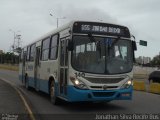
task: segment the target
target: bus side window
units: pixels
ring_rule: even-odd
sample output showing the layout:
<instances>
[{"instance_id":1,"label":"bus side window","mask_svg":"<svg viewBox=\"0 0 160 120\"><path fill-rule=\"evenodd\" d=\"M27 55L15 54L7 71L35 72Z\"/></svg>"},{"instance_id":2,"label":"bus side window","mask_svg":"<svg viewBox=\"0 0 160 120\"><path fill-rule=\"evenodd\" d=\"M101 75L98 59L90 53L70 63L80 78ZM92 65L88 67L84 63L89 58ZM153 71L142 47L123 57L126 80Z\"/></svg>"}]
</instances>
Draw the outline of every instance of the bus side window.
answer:
<instances>
[{"instance_id":1,"label":"bus side window","mask_svg":"<svg viewBox=\"0 0 160 120\"><path fill-rule=\"evenodd\" d=\"M30 46L28 46L27 49L27 54L26 61L29 61L30 57Z\"/></svg>"},{"instance_id":2,"label":"bus side window","mask_svg":"<svg viewBox=\"0 0 160 120\"><path fill-rule=\"evenodd\" d=\"M63 41L65 40L61 41L61 50L60 57L61 57L60 61L60 65L63 66L64 66L64 60L65 48L65 41Z\"/></svg>"},{"instance_id":3,"label":"bus side window","mask_svg":"<svg viewBox=\"0 0 160 120\"><path fill-rule=\"evenodd\" d=\"M51 60L55 60L57 57L57 55L58 51L57 53L58 45L58 35L54 35L53 37L52 35L51 43L50 54L50 58Z\"/></svg>"},{"instance_id":4,"label":"bus side window","mask_svg":"<svg viewBox=\"0 0 160 120\"><path fill-rule=\"evenodd\" d=\"M23 57L24 51L22 50L19 56L19 62L21 63L23 61Z\"/></svg>"},{"instance_id":5,"label":"bus side window","mask_svg":"<svg viewBox=\"0 0 160 120\"><path fill-rule=\"evenodd\" d=\"M68 40L65 40L65 54L64 52L65 56L65 66L69 65L68 64L68 50L67 46L68 44Z\"/></svg>"},{"instance_id":6,"label":"bus side window","mask_svg":"<svg viewBox=\"0 0 160 120\"><path fill-rule=\"evenodd\" d=\"M50 42L50 38L46 38L46 39L42 41L42 47L41 56L41 60L45 61L48 60L49 56L49 50Z\"/></svg>"},{"instance_id":7,"label":"bus side window","mask_svg":"<svg viewBox=\"0 0 160 120\"><path fill-rule=\"evenodd\" d=\"M31 49L30 52L30 61L33 61L35 58L35 54L36 46L37 45L33 44L30 49Z\"/></svg>"}]
</instances>

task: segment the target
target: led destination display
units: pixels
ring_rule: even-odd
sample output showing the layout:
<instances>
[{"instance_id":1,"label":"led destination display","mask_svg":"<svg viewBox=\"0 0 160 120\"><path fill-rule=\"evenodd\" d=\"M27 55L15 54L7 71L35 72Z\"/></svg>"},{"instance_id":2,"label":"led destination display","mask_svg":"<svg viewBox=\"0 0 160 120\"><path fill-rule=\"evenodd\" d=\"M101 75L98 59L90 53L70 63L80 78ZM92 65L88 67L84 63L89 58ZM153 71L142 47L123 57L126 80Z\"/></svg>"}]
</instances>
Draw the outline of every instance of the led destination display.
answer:
<instances>
[{"instance_id":1,"label":"led destination display","mask_svg":"<svg viewBox=\"0 0 160 120\"><path fill-rule=\"evenodd\" d=\"M130 38L130 34L128 28L123 26L116 25L103 23L87 22L76 22L73 27L73 32L76 33L85 33L85 34L89 33L96 34L105 35L118 36Z\"/></svg>"}]
</instances>

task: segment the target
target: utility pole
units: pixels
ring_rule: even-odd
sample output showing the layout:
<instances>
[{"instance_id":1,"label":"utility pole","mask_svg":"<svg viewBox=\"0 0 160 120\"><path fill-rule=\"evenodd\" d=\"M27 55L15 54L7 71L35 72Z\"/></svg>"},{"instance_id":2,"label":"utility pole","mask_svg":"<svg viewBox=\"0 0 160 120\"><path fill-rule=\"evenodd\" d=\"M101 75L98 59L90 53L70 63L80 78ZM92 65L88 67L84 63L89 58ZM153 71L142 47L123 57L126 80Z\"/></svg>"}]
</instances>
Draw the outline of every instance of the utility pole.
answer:
<instances>
[{"instance_id":1,"label":"utility pole","mask_svg":"<svg viewBox=\"0 0 160 120\"><path fill-rule=\"evenodd\" d=\"M21 39L21 35L16 33L14 30L10 29L8 30L14 33L14 39L12 47L12 51L15 52L20 53L20 50L22 46L21 43L22 42ZM21 31L16 31L19 32Z\"/></svg>"},{"instance_id":2,"label":"utility pole","mask_svg":"<svg viewBox=\"0 0 160 120\"><path fill-rule=\"evenodd\" d=\"M22 45L21 44L21 35L19 34L17 34L16 37L15 50L15 52L20 53Z\"/></svg>"},{"instance_id":3,"label":"utility pole","mask_svg":"<svg viewBox=\"0 0 160 120\"><path fill-rule=\"evenodd\" d=\"M13 51L13 48L14 50L15 44L16 35L15 31L14 31L11 29L8 30L14 33L12 34L14 35L13 38L13 45L11 46Z\"/></svg>"}]
</instances>

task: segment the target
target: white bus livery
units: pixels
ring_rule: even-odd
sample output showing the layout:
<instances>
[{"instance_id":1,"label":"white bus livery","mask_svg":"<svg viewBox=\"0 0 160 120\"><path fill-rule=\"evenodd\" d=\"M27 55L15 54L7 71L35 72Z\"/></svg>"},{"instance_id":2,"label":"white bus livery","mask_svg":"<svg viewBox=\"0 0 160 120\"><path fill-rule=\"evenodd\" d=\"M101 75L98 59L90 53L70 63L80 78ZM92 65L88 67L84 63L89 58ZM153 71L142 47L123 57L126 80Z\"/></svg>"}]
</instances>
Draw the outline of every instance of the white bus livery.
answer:
<instances>
[{"instance_id":1,"label":"white bus livery","mask_svg":"<svg viewBox=\"0 0 160 120\"><path fill-rule=\"evenodd\" d=\"M134 50L136 50L136 46L135 41L131 40L131 36L128 28L124 26L114 24L102 23L98 22L80 21L73 21L68 24L49 33L41 37L34 42L28 45L22 49L20 58L19 71L19 78L28 90L31 87L36 89L38 91L42 91L50 95L51 101L55 104L60 103L60 99L70 102L85 101L101 102L115 100L132 100L132 83L134 54Z\"/></svg>"}]
</instances>

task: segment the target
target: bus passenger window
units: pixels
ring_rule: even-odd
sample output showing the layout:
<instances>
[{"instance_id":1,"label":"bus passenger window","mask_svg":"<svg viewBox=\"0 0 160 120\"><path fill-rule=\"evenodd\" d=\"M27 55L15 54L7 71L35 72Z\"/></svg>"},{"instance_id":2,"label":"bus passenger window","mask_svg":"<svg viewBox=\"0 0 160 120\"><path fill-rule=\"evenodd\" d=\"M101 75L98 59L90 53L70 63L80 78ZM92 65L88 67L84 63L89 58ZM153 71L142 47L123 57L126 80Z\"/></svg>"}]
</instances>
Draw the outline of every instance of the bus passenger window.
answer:
<instances>
[{"instance_id":1,"label":"bus passenger window","mask_svg":"<svg viewBox=\"0 0 160 120\"><path fill-rule=\"evenodd\" d=\"M51 42L51 48L50 55L50 59L52 59L52 60L57 58L57 53L58 39L58 35L56 35L52 37Z\"/></svg>"},{"instance_id":2,"label":"bus passenger window","mask_svg":"<svg viewBox=\"0 0 160 120\"><path fill-rule=\"evenodd\" d=\"M24 51L25 50L22 50L19 56L19 62L21 63L23 61Z\"/></svg>"},{"instance_id":3,"label":"bus passenger window","mask_svg":"<svg viewBox=\"0 0 160 120\"><path fill-rule=\"evenodd\" d=\"M46 38L48 39L43 40L42 45L42 60L45 60L43 61L48 60L49 52L49 50L50 38Z\"/></svg>"},{"instance_id":4,"label":"bus passenger window","mask_svg":"<svg viewBox=\"0 0 160 120\"><path fill-rule=\"evenodd\" d=\"M30 57L30 47L31 46L27 47L27 59L25 60L29 61Z\"/></svg>"},{"instance_id":5,"label":"bus passenger window","mask_svg":"<svg viewBox=\"0 0 160 120\"><path fill-rule=\"evenodd\" d=\"M65 44L65 63L66 67L68 64L68 48L67 50L68 41L66 39Z\"/></svg>"},{"instance_id":6,"label":"bus passenger window","mask_svg":"<svg viewBox=\"0 0 160 120\"><path fill-rule=\"evenodd\" d=\"M61 42L61 54L60 65L63 66L64 66L64 60L65 48L65 44L64 40L62 41Z\"/></svg>"},{"instance_id":7,"label":"bus passenger window","mask_svg":"<svg viewBox=\"0 0 160 120\"><path fill-rule=\"evenodd\" d=\"M30 61L33 61L35 57L35 55L36 45L34 43L31 47L30 54Z\"/></svg>"}]
</instances>

